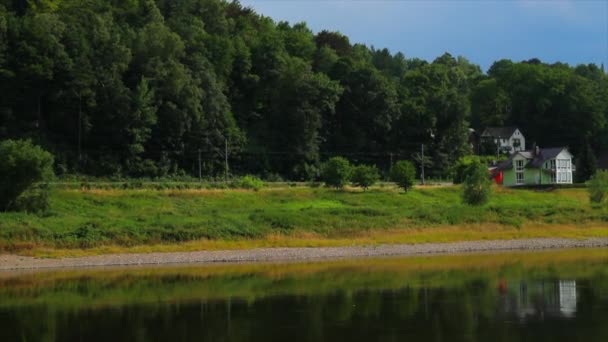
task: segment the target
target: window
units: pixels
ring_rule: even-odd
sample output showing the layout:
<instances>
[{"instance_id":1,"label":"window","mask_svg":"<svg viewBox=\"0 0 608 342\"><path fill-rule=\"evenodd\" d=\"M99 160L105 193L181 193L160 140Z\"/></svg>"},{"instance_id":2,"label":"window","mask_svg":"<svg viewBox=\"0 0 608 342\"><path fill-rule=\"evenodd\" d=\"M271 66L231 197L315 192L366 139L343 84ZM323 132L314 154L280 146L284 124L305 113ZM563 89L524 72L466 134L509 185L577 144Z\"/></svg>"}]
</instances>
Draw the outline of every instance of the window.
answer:
<instances>
[{"instance_id":1,"label":"window","mask_svg":"<svg viewBox=\"0 0 608 342\"><path fill-rule=\"evenodd\" d=\"M516 184L520 185L523 184L524 184L524 173L522 172L517 172L516 175Z\"/></svg>"},{"instance_id":2,"label":"window","mask_svg":"<svg viewBox=\"0 0 608 342\"><path fill-rule=\"evenodd\" d=\"M518 172L522 172L524 169L524 160L517 160L515 161L516 171Z\"/></svg>"},{"instance_id":3,"label":"window","mask_svg":"<svg viewBox=\"0 0 608 342\"><path fill-rule=\"evenodd\" d=\"M553 159L550 162L550 168L551 170L555 170L556 168L556 161L557 160Z\"/></svg>"},{"instance_id":4,"label":"window","mask_svg":"<svg viewBox=\"0 0 608 342\"><path fill-rule=\"evenodd\" d=\"M551 183L557 183L556 173L552 173L551 176Z\"/></svg>"},{"instance_id":5,"label":"window","mask_svg":"<svg viewBox=\"0 0 608 342\"><path fill-rule=\"evenodd\" d=\"M571 161L567 159L561 159L557 160L557 166L559 170L570 170L571 166Z\"/></svg>"},{"instance_id":6,"label":"window","mask_svg":"<svg viewBox=\"0 0 608 342\"><path fill-rule=\"evenodd\" d=\"M513 147L518 148L521 146L521 142L520 139L516 138L514 139L513 140Z\"/></svg>"}]
</instances>

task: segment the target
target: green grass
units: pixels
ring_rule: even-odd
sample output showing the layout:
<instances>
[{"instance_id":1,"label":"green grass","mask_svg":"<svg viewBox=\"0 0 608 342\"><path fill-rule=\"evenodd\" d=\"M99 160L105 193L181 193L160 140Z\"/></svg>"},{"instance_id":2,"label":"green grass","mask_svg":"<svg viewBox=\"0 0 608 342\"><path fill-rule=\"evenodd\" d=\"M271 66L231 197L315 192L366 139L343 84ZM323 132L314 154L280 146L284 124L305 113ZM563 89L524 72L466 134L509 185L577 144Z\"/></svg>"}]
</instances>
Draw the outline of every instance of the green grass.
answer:
<instances>
[{"instance_id":1,"label":"green grass","mask_svg":"<svg viewBox=\"0 0 608 342\"><path fill-rule=\"evenodd\" d=\"M362 243L419 242L475 239L550 236L585 237L608 234L608 209L590 206L585 189L567 189L548 191L498 189L486 206L474 207L461 204L460 187L431 187L403 193L392 187L383 186L369 191L339 191L323 188L296 187L271 188L258 191L193 189L177 190L133 189L105 189L81 190L54 186L51 195L51 210L44 214L0 213L0 250L18 252L42 248L59 249L75 249L114 246L126 247L191 243L203 240L207 245L189 245L193 248L235 248L268 246L258 241L267 241L272 238L276 245L295 245L284 242L289 239L301 239L296 245L319 245L346 244L351 241Z\"/></svg>"}]
</instances>

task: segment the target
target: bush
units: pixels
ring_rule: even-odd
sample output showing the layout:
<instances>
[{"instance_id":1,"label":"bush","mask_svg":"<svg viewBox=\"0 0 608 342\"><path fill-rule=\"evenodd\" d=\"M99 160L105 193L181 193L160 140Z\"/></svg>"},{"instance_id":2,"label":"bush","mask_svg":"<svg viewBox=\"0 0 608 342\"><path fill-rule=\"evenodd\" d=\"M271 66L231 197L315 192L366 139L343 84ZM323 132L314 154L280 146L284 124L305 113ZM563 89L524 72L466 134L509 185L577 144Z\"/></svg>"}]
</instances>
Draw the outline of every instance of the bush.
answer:
<instances>
[{"instance_id":1,"label":"bush","mask_svg":"<svg viewBox=\"0 0 608 342\"><path fill-rule=\"evenodd\" d=\"M414 185L415 179L415 168L412 162L408 161L399 161L390 169L390 179L406 192Z\"/></svg>"},{"instance_id":2,"label":"bush","mask_svg":"<svg viewBox=\"0 0 608 342\"><path fill-rule=\"evenodd\" d=\"M353 168L351 179L352 183L356 186L362 187L365 190L379 181L380 177L378 170L376 166L360 165Z\"/></svg>"},{"instance_id":3,"label":"bush","mask_svg":"<svg viewBox=\"0 0 608 342\"><path fill-rule=\"evenodd\" d=\"M331 186L339 189L344 187L349 181L351 176L352 170L350 163L345 158L339 157L334 157L329 160L323 165L322 170L321 177L327 186Z\"/></svg>"},{"instance_id":4,"label":"bush","mask_svg":"<svg viewBox=\"0 0 608 342\"><path fill-rule=\"evenodd\" d=\"M8 140L0 143L0 210L18 209L16 206L16 200L28 190L37 191L46 191L43 189L34 190L33 186L38 183L48 179L53 175L52 167L54 159L52 155L41 148L32 144L31 141L15 140ZM25 198L21 198L20 205L24 205ZM47 196L38 197L38 199L45 199ZM36 208L28 207L31 212ZM26 198L31 195L25 194ZM42 206L46 207L47 203Z\"/></svg>"},{"instance_id":5,"label":"bush","mask_svg":"<svg viewBox=\"0 0 608 342\"><path fill-rule=\"evenodd\" d=\"M591 202L600 204L604 202L608 197L608 171L597 171L595 174L587 184L587 186Z\"/></svg>"},{"instance_id":6,"label":"bush","mask_svg":"<svg viewBox=\"0 0 608 342\"><path fill-rule=\"evenodd\" d=\"M265 184L262 180L254 176L248 175L247 175L240 179L240 180L237 185L239 188L252 190L257 191L263 188Z\"/></svg>"},{"instance_id":7,"label":"bush","mask_svg":"<svg viewBox=\"0 0 608 342\"><path fill-rule=\"evenodd\" d=\"M466 177L463 186L463 200L466 204L475 205L482 205L488 202L491 191L491 183L492 185L487 166L479 161L475 161L467 168Z\"/></svg>"}]
</instances>

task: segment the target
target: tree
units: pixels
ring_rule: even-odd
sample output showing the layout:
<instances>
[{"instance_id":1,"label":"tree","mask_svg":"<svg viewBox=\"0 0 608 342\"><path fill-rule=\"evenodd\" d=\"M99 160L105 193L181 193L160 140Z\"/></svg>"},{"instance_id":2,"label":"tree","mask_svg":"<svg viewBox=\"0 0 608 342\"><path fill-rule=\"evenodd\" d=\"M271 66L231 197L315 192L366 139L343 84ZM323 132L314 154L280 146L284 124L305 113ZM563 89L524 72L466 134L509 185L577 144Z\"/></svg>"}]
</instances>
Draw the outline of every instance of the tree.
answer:
<instances>
[{"instance_id":1,"label":"tree","mask_svg":"<svg viewBox=\"0 0 608 342\"><path fill-rule=\"evenodd\" d=\"M31 141L27 140L6 140L0 144L0 180L0 210L4 211L14 209L14 205L20 196L32 188L35 183L44 181L49 179L52 175L53 156L38 146L33 145Z\"/></svg>"},{"instance_id":2,"label":"tree","mask_svg":"<svg viewBox=\"0 0 608 342\"><path fill-rule=\"evenodd\" d=\"M587 184L587 187L591 202L594 203L601 204L605 202L608 197L608 171L599 171L595 173L595 174Z\"/></svg>"},{"instance_id":3,"label":"tree","mask_svg":"<svg viewBox=\"0 0 608 342\"><path fill-rule=\"evenodd\" d=\"M390 179L406 192L414 185L415 179L416 174L415 167L412 162L408 161L399 161L390 169Z\"/></svg>"},{"instance_id":4,"label":"tree","mask_svg":"<svg viewBox=\"0 0 608 342\"><path fill-rule=\"evenodd\" d=\"M490 179L487 166L477 160L471 163L466 172L466 178L463 185L463 200L466 204L473 205L482 205L488 202L491 191L491 179Z\"/></svg>"},{"instance_id":5,"label":"tree","mask_svg":"<svg viewBox=\"0 0 608 342\"><path fill-rule=\"evenodd\" d=\"M352 168L349 162L345 158L339 157L335 157L330 159L323 165L321 177L327 186L331 186L340 189L344 187L349 181L351 177L352 172Z\"/></svg>"},{"instance_id":6,"label":"tree","mask_svg":"<svg viewBox=\"0 0 608 342\"><path fill-rule=\"evenodd\" d=\"M583 147L579 153L576 164L576 171L575 173L577 182L583 183L590 179L596 172L597 166L597 161L592 149L587 139L584 140Z\"/></svg>"},{"instance_id":7,"label":"tree","mask_svg":"<svg viewBox=\"0 0 608 342\"><path fill-rule=\"evenodd\" d=\"M375 184L380 178L378 170L376 166L360 165L354 167L352 173L351 179L352 183L356 186L361 187L366 190L371 186Z\"/></svg>"}]
</instances>

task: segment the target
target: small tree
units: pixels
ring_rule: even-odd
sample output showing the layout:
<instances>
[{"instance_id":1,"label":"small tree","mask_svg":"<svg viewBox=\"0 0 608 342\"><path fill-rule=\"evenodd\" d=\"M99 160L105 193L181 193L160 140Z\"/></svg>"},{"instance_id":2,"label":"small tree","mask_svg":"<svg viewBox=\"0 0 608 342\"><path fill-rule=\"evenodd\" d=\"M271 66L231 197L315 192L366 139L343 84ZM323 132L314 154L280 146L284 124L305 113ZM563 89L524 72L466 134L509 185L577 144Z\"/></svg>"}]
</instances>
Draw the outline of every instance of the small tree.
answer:
<instances>
[{"instance_id":1,"label":"small tree","mask_svg":"<svg viewBox=\"0 0 608 342\"><path fill-rule=\"evenodd\" d=\"M376 166L360 165L353 168L351 180L354 185L361 187L366 190L371 186L375 184L380 178L378 170Z\"/></svg>"},{"instance_id":2,"label":"small tree","mask_svg":"<svg viewBox=\"0 0 608 342\"><path fill-rule=\"evenodd\" d=\"M36 208L46 206L46 193L43 187L35 189L34 185L51 177L52 175L53 156L39 147L32 144L31 141L22 141L6 140L0 144L0 210L6 211L15 207L15 203L20 202L30 210L36 210L25 202L37 202ZM33 193L27 194L28 190ZM25 200L29 198L32 200Z\"/></svg>"},{"instance_id":3,"label":"small tree","mask_svg":"<svg viewBox=\"0 0 608 342\"><path fill-rule=\"evenodd\" d=\"M463 186L463 200L466 204L475 205L482 205L488 202L491 191L491 179L490 179L487 166L477 160L470 165L466 172L466 177Z\"/></svg>"},{"instance_id":4,"label":"small tree","mask_svg":"<svg viewBox=\"0 0 608 342\"><path fill-rule=\"evenodd\" d=\"M412 162L408 161L399 161L390 169L390 179L394 182L406 192L414 185L415 179L415 167Z\"/></svg>"},{"instance_id":5,"label":"small tree","mask_svg":"<svg viewBox=\"0 0 608 342\"><path fill-rule=\"evenodd\" d=\"M608 197L608 171L598 171L591 179L587 184L587 188L589 193L590 199L591 202L600 204L605 202Z\"/></svg>"},{"instance_id":6,"label":"small tree","mask_svg":"<svg viewBox=\"0 0 608 342\"><path fill-rule=\"evenodd\" d=\"M323 165L322 170L322 179L327 186L331 186L340 189L344 187L349 181L352 173L352 168L348 160L344 158L340 157L334 157L329 160Z\"/></svg>"}]
</instances>

